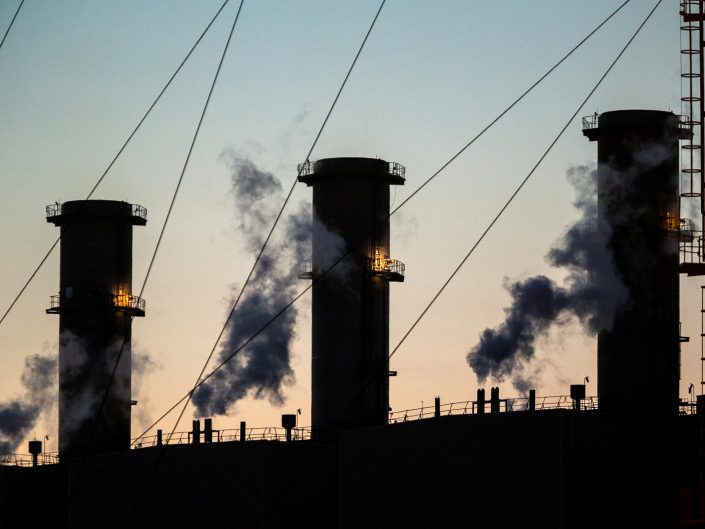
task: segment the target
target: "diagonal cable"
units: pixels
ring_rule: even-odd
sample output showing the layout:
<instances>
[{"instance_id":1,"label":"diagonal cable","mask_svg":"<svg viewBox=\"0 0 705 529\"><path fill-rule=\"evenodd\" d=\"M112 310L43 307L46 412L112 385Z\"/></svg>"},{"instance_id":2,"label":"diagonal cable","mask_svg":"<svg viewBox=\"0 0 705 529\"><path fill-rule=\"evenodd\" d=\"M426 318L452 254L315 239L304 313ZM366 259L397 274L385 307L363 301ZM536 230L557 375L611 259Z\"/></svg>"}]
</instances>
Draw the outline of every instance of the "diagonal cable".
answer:
<instances>
[{"instance_id":1,"label":"diagonal cable","mask_svg":"<svg viewBox=\"0 0 705 529\"><path fill-rule=\"evenodd\" d=\"M147 284L167 226L174 206L187 168L200 131L220 73L244 4L245 0L241 0L233 22L206 100L187 155L175 189L156 245L145 276L140 292L139 296L142 297ZM144 485L137 499L131 509L126 526L130 527L137 511L152 480L161 461L164 451L161 450L154 464L150 473L145 480ZM113 374L115 373L123 351L121 348Z\"/></svg>"},{"instance_id":2,"label":"diagonal cable","mask_svg":"<svg viewBox=\"0 0 705 529\"><path fill-rule=\"evenodd\" d=\"M575 118L602 83L642 29L663 0L659 0L656 4L595 85L590 91L530 171L511 195L474 244L421 313L390 354L390 358L394 355L450 283L477 248L485 237L494 226L528 181L564 133Z\"/></svg>"},{"instance_id":3,"label":"diagonal cable","mask_svg":"<svg viewBox=\"0 0 705 529\"><path fill-rule=\"evenodd\" d=\"M142 297L152 270L157 255L174 206L187 168L202 126L205 116L227 52L245 0L241 0L219 63L214 77L205 103L181 172L175 189L162 227L140 291L139 296Z\"/></svg>"},{"instance_id":4,"label":"diagonal cable","mask_svg":"<svg viewBox=\"0 0 705 529\"><path fill-rule=\"evenodd\" d=\"M439 291L432 299L419 317L397 345L389 356L391 358L398 350L401 345L455 276L516 197L568 128L623 55L662 2L662 0L658 0L646 17L600 78L579 105L527 175L508 199L451 275L444 283ZM291 479L289 483L283 487L273 502L273 506L277 505L285 496L322 449L318 447L318 450L314 451ZM356 396L338 421L340 423L354 407L366 389L375 381L372 377ZM260 518L257 527L261 527L275 509L271 508Z\"/></svg>"},{"instance_id":5,"label":"diagonal cable","mask_svg":"<svg viewBox=\"0 0 705 529\"><path fill-rule=\"evenodd\" d=\"M182 170L172 197L169 209L166 216L142 286L138 297L142 297L153 265L156 257L182 182L209 105L215 87L241 11L244 0L241 0L237 13L232 25L217 68L213 79L188 151ZM89 442L89 447L91 443L115 378L116 373L127 344L128 334L125 332L116 360L105 388L101 402L94 419ZM78 481L84 457L78 468L74 482ZM129 315L125 320L126 327L130 327L133 316Z\"/></svg>"},{"instance_id":6,"label":"diagonal cable","mask_svg":"<svg viewBox=\"0 0 705 529\"><path fill-rule=\"evenodd\" d=\"M553 66L528 88L454 155L426 180L408 197L377 224L365 236L350 247L335 262L307 287L296 296L250 337L211 371L205 378L201 379L191 391L182 397L157 419L141 434L135 440L140 439L179 406L183 402L191 397L194 391L235 356L293 304L312 288L315 283L328 273L356 247L360 244L383 223L405 205L474 143L542 82L561 64L588 40L632 0L626 0L574 47L569 51Z\"/></svg>"},{"instance_id":7,"label":"diagonal cable","mask_svg":"<svg viewBox=\"0 0 705 529\"><path fill-rule=\"evenodd\" d=\"M0 42L0 49L1 49L19 13L23 5L25 0L21 0L21 1L3 37L1 41Z\"/></svg>"},{"instance_id":8,"label":"diagonal cable","mask_svg":"<svg viewBox=\"0 0 705 529\"><path fill-rule=\"evenodd\" d=\"M222 11L229 0L225 0L219 9L208 24L170 78L153 101L136 126L129 135L90 191L84 200L90 199L137 132L156 105L202 40ZM0 319L0 325L4 322L7 317L45 263L56 247L61 239L60 235L54 242L36 267L6 310Z\"/></svg>"},{"instance_id":9,"label":"diagonal cable","mask_svg":"<svg viewBox=\"0 0 705 529\"><path fill-rule=\"evenodd\" d=\"M187 398L169 435L168 440L174 434L197 387L221 339L232 319L243 294L248 285L273 234L294 191L298 178L303 170L302 166L293 182L283 203L259 251L244 283L234 302L226 320L195 382L193 389L188 393ZM382 1L354 58L313 142L304 160L308 161L334 109L347 82L385 4L386 0Z\"/></svg>"}]
</instances>

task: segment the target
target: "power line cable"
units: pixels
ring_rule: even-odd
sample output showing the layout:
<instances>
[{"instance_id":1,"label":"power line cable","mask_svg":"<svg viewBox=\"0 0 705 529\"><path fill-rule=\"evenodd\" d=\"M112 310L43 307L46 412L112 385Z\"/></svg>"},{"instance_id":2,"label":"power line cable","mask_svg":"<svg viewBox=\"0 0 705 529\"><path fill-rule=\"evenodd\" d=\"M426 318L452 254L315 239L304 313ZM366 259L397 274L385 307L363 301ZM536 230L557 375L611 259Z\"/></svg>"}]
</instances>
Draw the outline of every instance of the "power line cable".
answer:
<instances>
[{"instance_id":1,"label":"power line cable","mask_svg":"<svg viewBox=\"0 0 705 529\"><path fill-rule=\"evenodd\" d=\"M603 74L577 108L529 172L496 215L463 259L430 302L389 356L390 359L398 350L408 336L414 329L472 254L509 206L553 148L564 133L623 55L662 2L662 0L658 0L654 6ZM275 507L287 493L311 463L320 451L320 448L313 452L287 485L283 487L280 493L273 502ZM374 382L376 378L370 378L363 388L355 397L338 421L340 423L354 407L366 389ZM260 520L257 527L261 527L274 510L270 509Z\"/></svg>"},{"instance_id":2,"label":"power line cable","mask_svg":"<svg viewBox=\"0 0 705 529\"><path fill-rule=\"evenodd\" d=\"M602 81L603 81L606 76L616 63L617 61L622 55L626 50L627 47L629 46L643 26L644 26L652 14L661 2L661 0L659 0L659 1L649 14L649 15L639 28L632 38L629 41L625 47L615 60L607 71L602 77L598 83L598 84L590 93L584 102L582 103L580 108L582 108L589 98L594 92ZM540 160L525 180L517 190L513 196L515 196L523 186L531 175L535 170L537 166L538 166L548 153L555 144L559 138L567 128L572 120L576 116L580 109L577 110L575 114L571 118L566 126L564 127L559 135L553 142L549 148L544 154L541 158ZM155 423L144 432L148 431L169 413L177 406L187 398L188 398L189 394L187 394L178 401L175 406L174 406ZM508 202L503 209L502 207L502 209L496 218L492 223L488 229L483 235L484 238L484 236L489 229L494 224L501 214L508 206ZM276 317L281 313L279 313L271 320L276 319ZM477 242L475 246L477 246L478 245L480 241ZM393 353L398 349L398 345L397 347ZM296 299L298 299L299 296L298 295ZM509 202L514 199L512 198ZM288 306L292 305L290 303ZM212 372L209 376L213 374ZM335 266L335 264L331 267ZM245 345L247 344L243 344L243 346ZM293 299L292 304L294 300ZM206 379L208 378L207 376Z\"/></svg>"},{"instance_id":3,"label":"power line cable","mask_svg":"<svg viewBox=\"0 0 705 529\"><path fill-rule=\"evenodd\" d=\"M493 126L544 80L559 66L620 11L624 7L632 0L627 0L619 6L605 19L535 82L528 88L476 135L404 200L367 233L364 237L348 248L329 268L325 270L307 287L298 294L286 305L273 316L250 337L211 371L205 378L201 379L191 391L182 397L155 421L141 434L135 440L139 439L152 429L183 402L191 397L194 391L234 357L272 323L284 312L307 292L311 289L314 284L333 269L340 262L358 245L362 242L415 196Z\"/></svg>"},{"instance_id":4,"label":"power line cable","mask_svg":"<svg viewBox=\"0 0 705 529\"><path fill-rule=\"evenodd\" d=\"M367 33L346 75L340 88L339 89L319 131L306 157L307 161L310 156L318 141L325 126L333 111L353 69L372 30L386 1L387 0L383 0ZM253 273L254 269L266 246L269 239L270 239L273 232L293 191L297 179L295 179L283 205L278 215L262 248L259 253L247 280L236 301L235 304L236 305L249 280ZM195 386L193 391L188 393L183 397L177 401L175 405L169 410L169 414L180 404L185 401L186 402L179 418L182 416L185 409L188 404L188 399L197 386ZM229 320L232 316L236 306L233 306L228 317L228 319L222 329L211 352L211 356L224 332ZM119 359L119 357L113 369L110 381L107 388L109 388L115 375ZM199 377L203 374L211 357L209 355L208 360L204 366ZM107 390L104 395L103 402L101 405L101 410L107 396ZM125 342L124 340L119 355L120 356L125 346ZM167 439L168 441L176 428L175 424L174 429ZM140 294L140 298L143 293L144 289L144 283ZM148 431L155 425L151 425L147 431ZM111 462L106 467L111 466L113 462ZM164 418L167 415L164 415L160 420ZM142 437L145 432L139 436ZM240 8L243 7L241 3Z\"/></svg>"},{"instance_id":5,"label":"power line cable","mask_svg":"<svg viewBox=\"0 0 705 529\"><path fill-rule=\"evenodd\" d=\"M230 357L226 359L224 363L215 368L206 378L199 382L196 387L202 384L236 354L261 332L292 304L302 296L313 285L311 285L301 293L269 321L264 327L260 328L254 336L250 338L247 342L241 345ZM190 392L182 397L135 439L135 441L140 439L155 426L166 417L184 401L189 398L192 392ZM87 481L90 481L115 463L127 451L119 453L101 469L100 469ZM604 21L594 30L588 35L591 36L631 0L628 0L621 5ZM536 83L523 94L508 108L500 115L503 115L532 89L539 83ZM480 135L488 130L498 119L496 119L475 138L470 142L474 142ZM322 274L326 273L340 262L338 261ZM575 48L568 53L573 53L577 47L588 39L586 38ZM403 204L390 213L390 216L400 208ZM440 171L439 169L429 180L437 175ZM448 167L446 163L443 168ZM346 256L344 255L340 260ZM428 183L428 181L423 184Z\"/></svg>"},{"instance_id":6,"label":"power line cable","mask_svg":"<svg viewBox=\"0 0 705 529\"><path fill-rule=\"evenodd\" d=\"M224 49L213 80L205 103L186 158L175 189L161 230L140 291L140 297L142 297L152 270L157 255L176 200L196 142L198 138L204 119L227 52L245 0L241 0Z\"/></svg>"},{"instance_id":7,"label":"power line cable","mask_svg":"<svg viewBox=\"0 0 705 529\"><path fill-rule=\"evenodd\" d=\"M216 71L212 82L200 117L180 175L175 189L151 259L139 295L142 297L147 284L167 226L195 145L197 140L208 108L228 50L244 4L245 0L241 0L233 22ZM132 508L127 523L127 527L129 527L159 465L163 454L163 450L161 450L152 470L146 480L141 492ZM122 347L112 374L114 374L123 351L124 347ZM111 384L113 379L111 376Z\"/></svg>"},{"instance_id":8,"label":"power line cable","mask_svg":"<svg viewBox=\"0 0 705 529\"><path fill-rule=\"evenodd\" d=\"M90 199L98 188L132 139L161 98L204 37L220 14L226 5L231 0L225 0L219 9L208 24L170 78L153 101L136 126L129 135L92 188L84 200ZM0 326L4 322L7 317L21 297L61 240L61 235L54 242L21 288L0 319Z\"/></svg>"},{"instance_id":9,"label":"power line cable","mask_svg":"<svg viewBox=\"0 0 705 529\"><path fill-rule=\"evenodd\" d=\"M23 5L25 0L21 0L21 1L4 35L2 39L2 41L0 41L0 49L1 49L19 13Z\"/></svg>"},{"instance_id":10,"label":"power line cable","mask_svg":"<svg viewBox=\"0 0 705 529\"><path fill-rule=\"evenodd\" d=\"M176 200L186 170L197 139L208 107L232 37L244 0L241 0L235 19L232 26L211 85L185 161L172 197L169 209L166 216L144 280L138 297L142 297L163 236ZM88 446L91 444L101 417L127 343L127 332L125 334L103 394L100 405L93 420ZM85 458L82 458L73 483L77 483L81 473L81 468ZM133 319L133 315L127 315L125 321L126 328L130 326ZM211 22L211 24L220 13L229 0L226 1Z\"/></svg>"},{"instance_id":11,"label":"power line cable","mask_svg":"<svg viewBox=\"0 0 705 529\"><path fill-rule=\"evenodd\" d=\"M623 8L632 0L627 0L619 6L602 22L556 63L532 85L527 89L507 107L493 120L466 144L454 155L395 208L390 213L387 219L399 210L437 176L448 167L516 105L556 69Z\"/></svg>"},{"instance_id":12,"label":"power line cable","mask_svg":"<svg viewBox=\"0 0 705 529\"><path fill-rule=\"evenodd\" d=\"M394 355L421 320L464 265L485 237L494 226L549 153L590 98L599 87L650 18L663 0L659 0L602 76L581 103L531 170L511 195L474 244L421 313L390 354L390 358Z\"/></svg>"},{"instance_id":13,"label":"power line cable","mask_svg":"<svg viewBox=\"0 0 705 529\"><path fill-rule=\"evenodd\" d=\"M274 231L277 226L292 195L299 177L303 170L303 165L294 179L282 205L259 251L244 283L234 302L226 320L217 337L205 363L202 368L191 391L187 394L187 398L169 435L168 440L174 434L183 415L207 367L211 360L216 349L232 318L245 290L249 284L251 279L270 240ZM382 1L350 66L339 89L307 154L305 159L307 162L316 146L325 127L355 66L385 4L386 0Z\"/></svg>"}]
</instances>

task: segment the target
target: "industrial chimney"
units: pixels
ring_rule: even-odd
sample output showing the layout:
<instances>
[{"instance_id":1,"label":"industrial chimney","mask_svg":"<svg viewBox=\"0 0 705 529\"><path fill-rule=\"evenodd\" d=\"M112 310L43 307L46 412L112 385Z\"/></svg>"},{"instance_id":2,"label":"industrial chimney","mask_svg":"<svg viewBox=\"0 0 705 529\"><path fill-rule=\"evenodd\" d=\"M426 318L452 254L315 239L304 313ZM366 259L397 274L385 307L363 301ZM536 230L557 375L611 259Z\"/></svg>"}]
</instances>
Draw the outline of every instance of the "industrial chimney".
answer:
<instances>
[{"instance_id":1,"label":"industrial chimney","mask_svg":"<svg viewBox=\"0 0 705 529\"><path fill-rule=\"evenodd\" d=\"M140 206L118 201L89 200L47 205L47 221L61 227L60 287L59 294L51 297L51 304L46 313L60 314L59 369L59 455L64 458L129 448L130 442L131 390L131 321L133 316L144 316L144 300L132 294L132 225L146 225L146 210Z\"/></svg>"},{"instance_id":2,"label":"industrial chimney","mask_svg":"<svg viewBox=\"0 0 705 529\"><path fill-rule=\"evenodd\" d=\"M313 187L313 257L309 276L314 280L312 299L312 436L317 439L334 439L340 430L387 423L389 407L389 282L404 280L404 264L390 258L389 186L404 184L404 168L398 164L370 158L331 158L305 164L299 168L299 180ZM335 261L335 257L331 260L331 237L342 240L338 253L349 251L330 272L323 274Z\"/></svg>"},{"instance_id":3,"label":"industrial chimney","mask_svg":"<svg viewBox=\"0 0 705 529\"><path fill-rule=\"evenodd\" d=\"M678 140L688 136L689 131L681 127L678 117L671 112L642 110L624 110L604 113L584 121L584 133L590 140L598 142L598 219L609 231L607 246L612 255L616 273L627 289L629 299L617 309L612 329L600 332L598 339L598 393L600 410L606 412L669 415L678 412L679 354L679 282L678 260L679 212L678 179L679 169Z\"/></svg>"}]
</instances>

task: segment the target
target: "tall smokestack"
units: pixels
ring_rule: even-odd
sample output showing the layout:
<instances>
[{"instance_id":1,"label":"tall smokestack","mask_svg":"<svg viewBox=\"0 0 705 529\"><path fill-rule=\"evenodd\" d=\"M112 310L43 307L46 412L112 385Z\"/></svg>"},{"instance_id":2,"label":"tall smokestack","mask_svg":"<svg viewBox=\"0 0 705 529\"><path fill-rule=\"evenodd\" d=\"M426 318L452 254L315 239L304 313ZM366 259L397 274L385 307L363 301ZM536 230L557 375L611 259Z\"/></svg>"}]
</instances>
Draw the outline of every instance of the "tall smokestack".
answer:
<instances>
[{"instance_id":1,"label":"tall smokestack","mask_svg":"<svg viewBox=\"0 0 705 529\"><path fill-rule=\"evenodd\" d=\"M59 369L59 453L62 458L129 448L130 441L131 383L131 320L133 316L144 316L144 301L132 294L132 225L146 225L146 210L140 206L118 201L89 200L47 206L47 221L61 228L60 290L58 296L53 296L47 313L60 314Z\"/></svg>"},{"instance_id":2,"label":"tall smokestack","mask_svg":"<svg viewBox=\"0 0 705 529\"><path fill-rule=\"evenodd\" d=\"M600 332L598 339L598 392L600 411L621 413L674 414L678 411L679 354L679 308L678 241L679 219L678 177L679 171L678 140L687 136L689 131L680 127L678 117L671 112L640 110L624 110L603 113L598 120L587 120L583 131L590 141L598 141L598 217L610 227L608 247L612 253L616 273L627 289L629 299L617 308L611 329Z\"/></svg>"},{"instance_id":3,"label":"tall smokestack","mask_svg":"<svg viewBox=\"0 0 705 529\"><path fill-rule=\"evenodd\" d=\"M329 158L306 164L301 168L299 180L313 187L313 214L314 218L312 276L315 281L312 294L312 431L314 438L334 438L339 430L387 423L389 403L389 281L403 281L404 266L390 257L389 200L389 186L404 184L404 168L398 164L370 158ZM330 272L321 276L347 249L350 253ZM331 239L343 241L337 248L331 248Z\"/></svg>"}]
</instances>

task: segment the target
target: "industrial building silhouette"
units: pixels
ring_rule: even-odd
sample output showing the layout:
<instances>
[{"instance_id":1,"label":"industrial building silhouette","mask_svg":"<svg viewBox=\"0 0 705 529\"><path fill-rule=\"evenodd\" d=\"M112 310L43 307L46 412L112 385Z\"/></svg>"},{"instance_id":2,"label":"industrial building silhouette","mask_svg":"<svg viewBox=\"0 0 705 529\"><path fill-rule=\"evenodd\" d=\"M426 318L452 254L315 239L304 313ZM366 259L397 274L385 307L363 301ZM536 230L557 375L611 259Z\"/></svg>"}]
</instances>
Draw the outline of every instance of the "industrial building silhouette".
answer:
<instances>
[{"instance_id":1,"label":"industrial building silhouette","mask_svg":"<svg viewBox=\"0 0 705 529\"><path fill-rule=\"evenodd\" d=\"M161 432L149 443L130 449L129 430L130 318L144 315L144 302L131 289L131 226L146 224L144 210L120 201L77 201L49 207L48 220L62 228L60 293L47 312L60 314L60 462L29 467L0 466L0 526L5 527L291 527L481 527L486 528L705 527L703 464L705 401L700 396L696 413L679 414L678 177L678 142L691 131L671 112L627 110L606 113L585 122L584 134L598 145L598 215L609 228L608 246L614 258L615 271L628 290L628 301L620 305L611 328L598 336L598 406L585 406L585 385L572 385L570 409L539 409L533 391L523 406L510 407L494 387L488 400L481 388L470 409L444 415L439 399L432 417L389 422L389 282L404 279L404 265L390 257L389 186L405 183L402 166L371 158L327 158L300 168L298 179L313 188L313 214L341 235L349 252L330 258L313 232L313 260L301 275L313 281L312 437L291 436L296 416L282 417L290 440L251 440L245 434L225 439L210 419L195 421L187 444L167 444ZM81 416L81 399L93 386L109 388L97 418ZM71 364L77 342L90 354L81 371ZM624 208L641 210L637 224ZM29 449L36 455L42 448L35 442ZM645 163L644 152L659 153Z\"/></svg>"}]
</instances>

